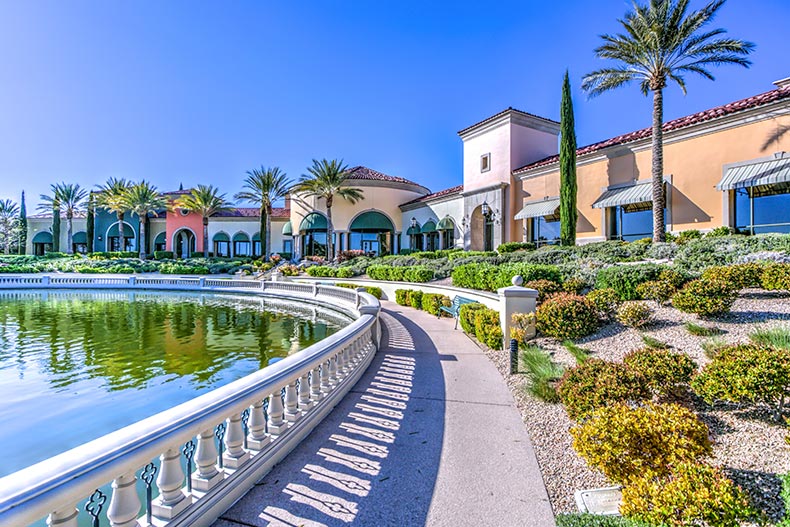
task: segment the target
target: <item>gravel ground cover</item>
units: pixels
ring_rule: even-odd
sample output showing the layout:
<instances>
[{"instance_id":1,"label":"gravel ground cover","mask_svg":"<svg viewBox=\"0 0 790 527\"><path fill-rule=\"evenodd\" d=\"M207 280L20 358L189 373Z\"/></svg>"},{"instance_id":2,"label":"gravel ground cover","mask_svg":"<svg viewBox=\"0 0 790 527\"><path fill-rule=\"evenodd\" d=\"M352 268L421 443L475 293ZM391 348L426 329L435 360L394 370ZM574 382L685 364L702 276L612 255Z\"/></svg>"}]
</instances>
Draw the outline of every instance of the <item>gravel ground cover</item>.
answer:
<instances>
[{"instance_id":1,"label":"gravel ground cover","mask_svg":"<svg viewBox=\"0 0 790 527\"><path fill-rule=\"evenodd\" d=\"M730 477L750 494L754 504L774 522L781 520L783 508L779 493L781 486L777 474L790 472L790 449L784 441L787 429L773 421L767 411L730 404L710 406L690 395L686 402L709 427L714 445L714 464L722 466ZM577 342L594 356L606 360L621 361L625 354L644 345L641 338L642 333L652 336L687 354L701 366L709 361L700 343L710 338L690 335L682 324L690 322L717 328L723 332L718 338L730 343L747 342L749 333L757 329L790 325L790 295L756 290L747 290L742 292L727 315L713 319L702 320L669 307L658 307L652 303L655 322L641 331L625 327L617 323L608 324L596 333ZM527 380L524 374L509 375L509 353L485 348L485 352L506 379L531 437L555 514L577 511L573 496L575 490L610 485L602 475L589 468L572 448L569 430L572 424L561 405L542 402L527 393ZM575 364L571 355L555 339L539 338L535 342L552 355L553 359L568 366Z\"/></svg>"}]
</instances>

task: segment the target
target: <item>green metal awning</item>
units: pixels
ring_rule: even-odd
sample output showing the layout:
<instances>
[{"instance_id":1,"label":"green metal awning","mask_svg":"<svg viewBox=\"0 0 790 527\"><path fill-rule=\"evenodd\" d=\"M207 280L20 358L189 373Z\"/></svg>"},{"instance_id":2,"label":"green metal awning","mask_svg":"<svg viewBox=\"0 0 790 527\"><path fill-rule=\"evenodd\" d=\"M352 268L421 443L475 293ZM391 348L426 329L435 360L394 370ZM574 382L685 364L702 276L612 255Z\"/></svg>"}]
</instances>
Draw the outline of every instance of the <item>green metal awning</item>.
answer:
<instances>
[{"instance_id":1,"label":"green metal awning","mask_svg":"<svg viewBox=\"0 0 790 527\"><path fill-rule=\"evenodd\" d=\"M246 233L241 232L237 233L233 236L233 241L236 242L248 242L250 241L249 237Z\"/></svg>"},{"instance_id":2,"label":"green metal awning","mask_svg":"<svg viewBox=\"0 0 790 527\"><path fill-rule=\"evenodd\" d=\"M252 240L253 242L257 242L261 241L260 234L261 233L257 232L253 235Z\"/></svg>"},{"instance_id":3,"label":"green metal awning","mask_svg":"<svg viewBox=\"0 0 790 527\"><path fill-rule=\"evenodd\" d=\"M283 225L282 230L282 235L285 236L292 236L293 232L292 225L290 221L288 221Z\"/></svg>"},{"instance_id":4,"label":"green metal awning","mask_svg":"<svg viewBox=\"0 0 790 527\"><path fill-rule=\"evenodd\" d=\"M729 168L726 172L716 188L723 191L742 188L762 186L790 182L790 157L783 157L781 158Z\"/></svg>"},{"instance_id":5,"label":"green metal awning","mask_svg":"<svg viewBox=\"0 0 790 527\"><path fill-rule=\"evenodd\" d=\"M225 233L221 232L214 235L213 240L215 242L229 242L230 240L229 236Z\"/></svg>"},{"instance_id":6,"label":"green metal awning","mask_svg":"<svg viewBox=\"0 0 790 527\"><path fill-rule=\"evenodd\" d=\"M327 230L328 226L327 219L323 215L315 213L311 213L306 216L302 221L299 228L300 232L302 231L306 231Z\"/></svg>"},{"instance_id":7,"label":"green metal awning","mask_svg":"<svg viewBox=\"0 0 790 527\"><path fill-rule=\"evenodd\" d=\"M53 240L52 234L49 232L43 231L36 234L33 239L31 243L35 243L52 244Z\"/></svg>"},{"instance_id":8,"label":"green metal awning","mask_svg":"<svg viewBox=\"0 0 790 527\"><path fill-rule=\"evenodd\" d=\"M560 200L557 196L556 198L552 198L526 203L522 209L515 215L514 219L518 220L546 216L555 216L560 204Z\"/></svg>"},{"instance_id":9,"label":"green metal awning","mask_svg":"<svg viewBox=\"0 0 790 527\"><path fill-rule=\"evenodd\" d=\"M407 231L407 235L416 235L420 234L420 228L419 226L415 226L413 227L409 227L409 229Z\"/></svg>"},{"instance_id":10,"label":"green metal awning","mask_svg":"<svg viewBox=\"0 0 790 527\"><path fill-rule=\"evenodd\" d=\"M423 233L432 233L437 231L435 222L431 221L428 221L421 227L420 232Z\"/></svg>"},{"instance_id":11,"label":"green metal awning","mask_svg":"<svg viewBox=\"0 0 790 527\"><path fill-rule=\"evenodd\" d=\"M453 220L448 216L444 217L446 218L441 219L437 225L436 229L441 231L446 230L454 230L455 226Z\"/></svg>"},{"instance_id":12,"label":"green metal awning","mask_svg":"<svg viewBox=\"0 0 790 527\"><path fill-rule=\"evenodd\" d=\"M592 205L593 208L604 208L629 205L640 203L652 202L652 189L651 180L632 185L606 190Z\"/></svg>"},{"instance_id":13,"label":"green metal awning","mask_svg":"<svg viewBox=\"0 0 790 527\"><path fill-rule=\"evenodd\" d=\"M349 228L350 231L364 230L375 231L390 231L394 230L392 223L384 214L376 211L368 211L358 216L351 224Z\"/></svg>"},{"instance_id":14,"label":"green metal awning","mask_svg":"<svg viewBox=\"0 0 790 527\"><path fill-rule=\"evenodd\" d=\"M119 224L115 222L110 228L107 235L109 237L120 237L119 230ZM129 226L128 224L124 224L124 238L135 238L136 236L134 229Z\"/></svg>"},{"instance_id":15,"label":"green metal awning","mask_svg":"<svg viewBox=\"0 0 790 527\"><path fill-rule=\"evenodd\" d=\"M81 232L74 233L72 236L72 243L77 244L86 244L87 242L87 235L85 231L79 231Z\"/></svg>"},{"instance_id":16,"label":"green metal awning","mask_svg":"<svg viewBox=\"0 0 790 527\"><path fill-rule=\"evenodd\" d=\"M162 231L164 232L161 232L155 237L154 244L162 244L166 243L166 232Z\"/></svg>"}]
</instances>

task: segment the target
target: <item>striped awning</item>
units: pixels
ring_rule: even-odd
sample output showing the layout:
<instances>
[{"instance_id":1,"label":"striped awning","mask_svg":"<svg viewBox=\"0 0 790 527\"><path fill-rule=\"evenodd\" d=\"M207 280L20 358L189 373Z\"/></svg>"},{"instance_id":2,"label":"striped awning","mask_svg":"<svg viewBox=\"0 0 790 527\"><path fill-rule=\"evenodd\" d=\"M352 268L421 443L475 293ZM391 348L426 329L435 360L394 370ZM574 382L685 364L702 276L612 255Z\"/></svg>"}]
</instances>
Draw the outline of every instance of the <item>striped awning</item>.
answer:
<instances>
[{"instance_id":1,"label":"striped awning","mask_svg":"<svg viewBox=\"0 0 790 527\"><path fill-rule=\"evenodd\" d=\"M560 199L556 197L528 203L516 214L514 219L519 220L544 216L553 216L556 214L560 204Z\"/></svg>"},{"instance_id":2,"label":"striped awning","mask_svg":"<svg viewBox=\"0 0 790 527\"><path fill-rule=\"evenodd\" d=\"M783 157L781 158L729 168L726 172L716 188L723 191L742 188L762 186L780 183L790 183L790 157Z\"/></svg>"},{"instance_id":3,"label":"striped awning","mask_svg":"<svg viewBox=\"0 0 790 527\"><path fill-rule=\"evenodd\" d=\"M633 185L606 190L592 205L593 208L604 208L652 202L652 188L651 181L645 181Z\"/></svg>"},{"instance_id":4,"label":"striped awning","mask_svg":"<svg viewBox=\"0 0 790 527\"><path fill-rule=\"evenodd\" d=\"M282 235L285 236L292 236L293 232L292 225L290 221L287 221L283 226L282 231Z\"/></svg>"}]
</instances>

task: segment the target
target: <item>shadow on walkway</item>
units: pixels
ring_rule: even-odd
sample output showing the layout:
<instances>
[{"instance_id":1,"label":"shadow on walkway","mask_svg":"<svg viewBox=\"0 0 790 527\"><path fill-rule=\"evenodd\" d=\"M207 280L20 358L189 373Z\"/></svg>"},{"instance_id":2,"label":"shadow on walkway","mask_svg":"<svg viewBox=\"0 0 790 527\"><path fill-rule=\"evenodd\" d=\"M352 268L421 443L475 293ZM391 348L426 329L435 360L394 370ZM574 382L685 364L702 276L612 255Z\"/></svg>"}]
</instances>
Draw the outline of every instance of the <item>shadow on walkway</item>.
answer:
<instances>
[{"instance_id":1,"label":"shadow on walkway","mask_svg":"<svg viewBox=\"0 0 790 527\"><path fill-rule=\"evenodd\" d=\"M214 527L255 526L330 526L354 524L367 526L402 525L424 525L427 519L439 470L445 423L445 386L441 360L455 358L441 356L427 333L406 317L388 312L381 315L383 331L381 347L368 370L354 388L304 442L215 523Z\"/></svg>"}]
</instances>

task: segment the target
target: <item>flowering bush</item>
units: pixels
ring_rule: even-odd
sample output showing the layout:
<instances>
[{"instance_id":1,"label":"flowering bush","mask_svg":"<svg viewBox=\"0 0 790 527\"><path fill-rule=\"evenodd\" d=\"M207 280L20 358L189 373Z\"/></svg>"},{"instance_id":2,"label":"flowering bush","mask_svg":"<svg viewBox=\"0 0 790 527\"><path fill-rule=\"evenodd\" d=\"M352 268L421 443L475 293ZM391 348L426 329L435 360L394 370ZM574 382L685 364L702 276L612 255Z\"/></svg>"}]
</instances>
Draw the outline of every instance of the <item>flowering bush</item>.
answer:
<instances>
[{"instance_id":1,"label":"flowering bush","mask_svg":"<svg viewBox=\"0 0 790 527\"><path fill-rule=\"evenodd\" d=\"M763 266L756 263L743 263L724 266L716 266L705 269L702 274L701 278L705 280L714 281L718 280L730 284L733 289L738 290L746 288L757 287L761 286L761 279L763 272Z\"/></svg>"},{"instance_id":2,"label":"flowering bush","mask_svg":"<svg viewBox=\"0 0 790 527\"><path fill-rule=\"evenodd\" d=\"M626 326L637 328L645 326L651 321L652 315L652 310L645 302L626 302L617 309L616 318L620 323Z\"/></svg>"},{"instance_id":3,"label":"flowering bush","mask_svg":"<svg viewBox=\"0 0 790 527\"><path fill-rule=\"evenodd\" d=\"M537 327L538 331L547 336L554 337L560 339L577 339L595 332L598 328L598 318L596 306L585 297L564 292L553 295L539 306L536 313Z\"/></svg>"},{"instance_id":4,"label":"flowering bush","mask_svg":"<svg viewBox=\"0 0 790 527\"><path fill-rule=\"evenodd\" d=\"M321 256L317 256L311 255L304 258L308 261L314 262L322 265L326 263L326 261L325 257Z\"/></svg>"},{"instance_id":5,"label":"flowering bush","mask_svg":"<svg viewBox=\"0 0 790 527\"><path fill-rule=\"evenodd\" d=\"M281 255L276 253L274 253L269 257L269 261L273 264L275 265L279 264L282 260L283 259Z\"/></svg>"},{"instance_id":6,"label":"flowering bush","mask_svg":"<svg viewBox=\"0 0 790 527\"><path fill-rule=\"evenodd\" d=\"M637 286L636 291L637 295L642 299L655 301L659 305L667 303L677 291L677 288L671 282L663 280L654 280L652 281L645 282Z\"/></svg>"},{"instance_id":7,"label":"flowering bush","mask_svg":"<svg viewBox=\"0 0 790 527\"><path fill-rule=\"evenodd\" d=\"M523 284L524 287L534 289L538 291L538 302L542 302L549 296L562 290L559 283L549 280L541 279L539 280L533 280Z\"/></svg>"},{"instance_id":8,"label":"flowering bush","mask_svg":"<svg viewBox=\"0 0 790 527\"><path fill-rule=\"evenodd\" d=\"M621 302L620 295L614 289L608 288L591 290L586 296L589 301L593 303L597 310L600 317L605 320L610 319L615 313Z\"/></svg>"},{"instance_id":9,"label":"flowering bush","mask_svg":"<svg viewBox=\"0 0 790 527\"><path fill-rule=\"evenodd\" d=\"M300 272L298 267L296 265L290 264L282 266L278 269L284 276L297 276Z\"/></svg>"},{"instance_id":10,"label":"flowering bush","mask_svg":"<svg viewBox=\"0 0 790 527\"><path fill-rule=\"evenodd\" d=\"M701 316L711 316L728 312L737 295L729 283L718 280L709 280L699 279L690 282L671 298L673 306L684 312L697 314Z\"/></svg>"},{"instance_id":11,"label":"flowering bush","mask_svg":"<svg viewBox=\"0 0 790 527\"><path fill-rule=\"evenodd\" d=\"M696 365L688 355L664 349L645 348L630 352L624 359L624 364L644 378L647 386L654 394L664 397L671 395L678 395L679 389L689 383L693 374L696 369Z\"/></svg>"}]
</instances>

